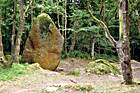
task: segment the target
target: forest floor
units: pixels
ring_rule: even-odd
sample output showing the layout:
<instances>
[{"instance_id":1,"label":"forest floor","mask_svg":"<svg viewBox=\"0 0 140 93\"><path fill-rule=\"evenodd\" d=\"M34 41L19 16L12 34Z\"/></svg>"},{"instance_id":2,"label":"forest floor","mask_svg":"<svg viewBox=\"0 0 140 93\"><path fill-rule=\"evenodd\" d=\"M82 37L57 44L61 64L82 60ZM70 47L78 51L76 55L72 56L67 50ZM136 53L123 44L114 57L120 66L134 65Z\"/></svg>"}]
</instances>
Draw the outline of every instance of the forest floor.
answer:
<instances>
[{"instance_id":1,"label":"forest floor","mask_svg":"<svg viewBox=\"0 0 140 93\"><path fill-rule=\"evenodd\" d=\"M88 62L81 59L78 59L70 58L66 60L62 60L58 68L55 72L41 69L39 68L34 71L35 73L29 75L21 76L15 78L11 80L5 81L0 81L0 93L140 93L140 85L135 84L131 85L127 85L121 84L122 80L122 76L120 75L104 74L106 75L87 74L84 70L88 63ZM134 73L134 77L137 82L140 81L140 63L136 62L133 62L132 65ZM78 72L73 73L71 72L76 71Z\"/></svg>"}]
</instances>

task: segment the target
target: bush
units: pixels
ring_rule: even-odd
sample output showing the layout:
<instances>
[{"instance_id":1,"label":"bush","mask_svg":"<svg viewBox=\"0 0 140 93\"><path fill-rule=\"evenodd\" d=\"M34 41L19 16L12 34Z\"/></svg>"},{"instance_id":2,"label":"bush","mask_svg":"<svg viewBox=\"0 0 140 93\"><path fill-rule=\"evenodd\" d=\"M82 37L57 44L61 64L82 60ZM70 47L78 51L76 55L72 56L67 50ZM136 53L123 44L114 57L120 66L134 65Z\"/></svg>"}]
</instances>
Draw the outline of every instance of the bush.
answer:
<instances>
[{"instance_id":1,"label":"bush","mask_svg":"<svg viewBox=\"0 0 140 93\"><path fill-rule=\"evenodd\" d=\"M87 68L85 69L87 73L101 74L106 74L111 73L116 74L120 74L120 73L117 67L112 64L108 61L103 59L99 59L97 60L96 60L92 62L89 63Z\"/></svg>"}]
</instances>

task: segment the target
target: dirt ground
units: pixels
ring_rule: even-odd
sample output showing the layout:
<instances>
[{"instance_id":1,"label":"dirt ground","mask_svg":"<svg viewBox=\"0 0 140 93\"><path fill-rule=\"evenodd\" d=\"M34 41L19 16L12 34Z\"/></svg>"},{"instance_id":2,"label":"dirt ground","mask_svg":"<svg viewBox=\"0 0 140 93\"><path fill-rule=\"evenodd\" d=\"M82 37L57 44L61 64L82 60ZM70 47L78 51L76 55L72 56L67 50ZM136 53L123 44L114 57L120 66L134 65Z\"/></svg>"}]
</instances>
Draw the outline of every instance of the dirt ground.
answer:
<instances>
[{"instance_id":1,"label":"dirt ground","mask_svg":"<svg viewBox=\"0 0 140 93\"><path fill-rule=\"evenodd\" d=\"M127 85L121 84L122 80L122 76L118 75L106 74L108 75L102 75L88 74L84 73L84 68L87 66L88 62L84 60L80 59L79 59L70 58L66 60L62 60L58 68L55 72L41 69L36 70L34 74L22 76L15 78L11 80L5 81L0 81L0 93L140 93L140 85ZM134 78L136 81L140 81L140 63L136 62L134 62L132 63ZM79 70L80 72L80 76L79 74L78 76L66 74L74 70ZM50 87L57 90L51 91L53 92L46 91L49 86L52 86ZM90 85L94 87L90 89L89 90L89 86L83 87L83 85ZM70 86L80 84L79 85L75 87L71 87ZM69 86L68 88L65 86Z\"/></svg>"}]
</instances>

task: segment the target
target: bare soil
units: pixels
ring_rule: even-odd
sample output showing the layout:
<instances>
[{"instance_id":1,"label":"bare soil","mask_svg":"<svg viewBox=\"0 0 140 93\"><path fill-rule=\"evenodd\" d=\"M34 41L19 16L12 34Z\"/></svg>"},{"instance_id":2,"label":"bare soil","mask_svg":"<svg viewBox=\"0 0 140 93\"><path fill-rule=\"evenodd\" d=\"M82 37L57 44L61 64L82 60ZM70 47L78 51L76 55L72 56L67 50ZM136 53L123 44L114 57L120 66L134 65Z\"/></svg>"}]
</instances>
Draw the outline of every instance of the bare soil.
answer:
<instances>
[{"instance_id":1,"label":"bare soil","mask_svg":"<svg viewBox=\"0 0 140 93\"><path fill-rule=\"evenodd\" d=\"M140 93L140 86L135 84L133 85L127 85L121 84L122 80L122 76L118 75L110 75L112 74L100 75L90 74L84 73L84 69L87 65L88 63L89 62L81 59L78 59L70 58L66 60L62 60L59 66L55 72L41 69L36 70L34 74L30 75L21 76L7 81L0 81L0 93L49 93L44 90L49 86L56 86L60 88L56 91L52 92L53 93ZM94 89L90 91L78 90L71 88L67 88L64 86L75 84L79 84L81 83L89 84L95 87L94 88ZM136 62L133 62L132 65L134 73L134 79L138 81L140 81L140 63ZM67 73L73 70L78 70L82 73L79 76L69 75Z\"/></svg>"}]
</instances>

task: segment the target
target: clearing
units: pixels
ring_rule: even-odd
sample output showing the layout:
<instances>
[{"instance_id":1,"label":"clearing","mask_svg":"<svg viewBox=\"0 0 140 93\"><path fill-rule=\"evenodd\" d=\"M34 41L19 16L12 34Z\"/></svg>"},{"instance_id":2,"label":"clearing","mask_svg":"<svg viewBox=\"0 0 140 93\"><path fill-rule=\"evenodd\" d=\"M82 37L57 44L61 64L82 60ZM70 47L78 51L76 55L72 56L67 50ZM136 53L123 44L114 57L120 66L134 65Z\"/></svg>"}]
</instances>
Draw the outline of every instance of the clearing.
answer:
<instances>
[{"instance_id":1,"label":"clearing","mask_svg":"<svg viewBox=\"0 0 140 93\"><path fill-rule=\"evenodd\" d=\"M36 69L34 74L22 76L20 76L11 80L5 81L0 81L0 93L140 93L140 86L136 84L132 85L127 85L121 84L122 78L122 76L120 75L115 75L109 74L103 75L89 74L85 73L84 68L87 66L88 62L84 60L80 59L70 58L66 60L62 60L58 68L55 72L41 69L39 68ZM133 62L132 65L134 73L133 72L135 80L138 81L140 80L140 63L136 62ZM75 73L71 73L74 72L75 70Z\"/></svg>"}]
</instances>

